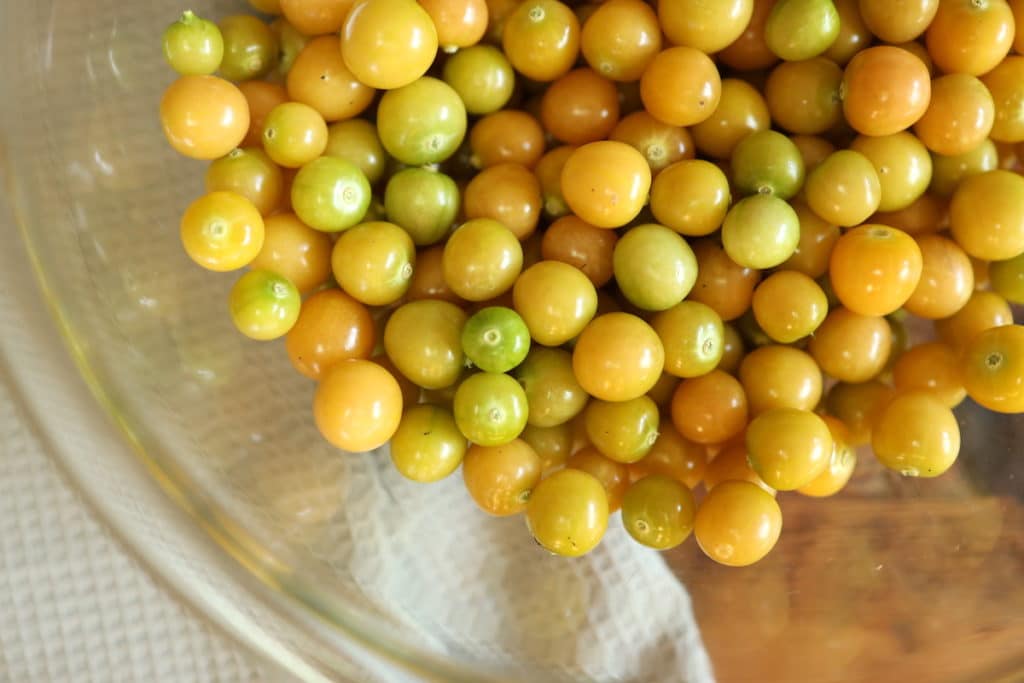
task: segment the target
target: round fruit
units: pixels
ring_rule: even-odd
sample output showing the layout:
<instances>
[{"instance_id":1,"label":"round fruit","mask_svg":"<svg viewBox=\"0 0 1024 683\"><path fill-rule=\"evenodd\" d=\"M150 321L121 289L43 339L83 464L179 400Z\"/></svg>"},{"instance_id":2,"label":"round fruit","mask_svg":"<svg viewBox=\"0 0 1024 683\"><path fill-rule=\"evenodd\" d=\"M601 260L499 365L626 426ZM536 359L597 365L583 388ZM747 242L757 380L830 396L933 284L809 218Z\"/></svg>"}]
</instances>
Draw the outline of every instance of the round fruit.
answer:
<instances>
[{"instance_id":1,"label":"round fruit","mask_svg":"<svg viewBox=\"0 0 1024 683\"><path fill-rule=\"evenodd\" d=\"M857 53L846 67L842 87L844 112L849 123L859 134L875 136L890 135L909 128L925 114L931 98L931 79L927 68L916 55L900 48L889 46L876 46Z\"/></svg>"},{"instance_id":2,"label":"round fruit","mask_svg":"<svg viewBox=\"0 0 1024 683\"><path fill-rule=\"evenodd\" d=\"M313 228L326 232L340 232L360 223L367 213L372 195L368 180L361 170L354 164L343 159L323 156L301 167L293 180L291 190L291 201L294 212L303 222Z\"/></svg>"},{"instance_id":3,"label":"round fruit","mask_svg":"<svg viewBox=\"0 0 1024 683\"><path fill-rule=\"evenodd\" d=\"M465 487L477 505L487 513L498 516L509 516L524 511L532 492L541 480L542 471L540 458L529 445L519 438L503 445L487 447L473 444L464 457L462 470Z\"/></svg>"},{"instance_id":4,"label":"round fruit","mask_svg":"<svg viewBox=\"0 0 1024 683\"><path fill-rule=\"evenodd\" d=\"M629 487L623 499L622 517L624 526L632 538L643 545L659 550L668 550L681 544L690 534L693 528L696 507L692 493L684 484L663 475L652 474L636 482Z\"/></svg>"},{"instance_id":5,"label":"round fruit","mask_svg":"<svg viewBox=\"0 0 1024 683\"><path fill-rule=\"evenodd\" d=\"M1006 413L1024 413L1024 325L1005 325L983 331L974 337L967 346L963 358L963 379L968 395L975 401L991 410Z\"/></svg>"},{"instance_id":6,"label":"round fruit","mask_svg":"<svg viewBox=\"0 0 1024 683\"><path fill-rule=\"evenodd\" d=\"M562 193L567 204L578 217L591 224L603 228L621 227L636 217L647 201L651 183L651 170L642 154L628 144L614 141L600 141L587 144L577 148L566 161L561 174Z\"/></svg>"},{"instance_id":7,"label":"round fruit","mask_svg":"<svg viewBox=\"0 0 1024 683\"><path fill-rule=\"evenodd\" d=\"M229 308L232 319L237 329L249 338L263 341L275 339L285 335L294 325L299 316L301 301L300 293L291 282L279 275L266 270L253 270L243 275L232 288L229 299Z\"/></svg>"},{"instance_id":8,"label":"round fruit","mask_svg":"<svg viewBox=\"0 0 1024 683\"><path fill-rule=\"evenodd\" d=\"M528 527L535 540L550 552L567 557L577 557L587 553L597 546L607 529L609 509L606 493L600 481L591 475L575 469L567 469L555 473L537 485L530 496L526 509L526 518Z\"/></svg>"},{"instance_id":9,"label":"round fruit","mask_svg":"<svg viewBox=\"0 0 1024 683\"><path fill-rule=\"evenodd\" d=\"M453 404L454 416L460 431L473 443L483 446L498 446L506 444L516 439L526 426L528 412L527 399L521 386L510 376L498 373L482 372L470 376L461 383L455 393Z\"/></svg>"},{"instance_id":10,"label":"round fruit","mask_svg":"<svg viewBox=\"0 0 1024 683\"><path fill-rule=\"evenodd\" d=\"M707 556L724 565L737 567L751 565L763 558L775 545L781 532L782 524L781 510L774 497L753 483L746 481L725 481L711 489L699 505L694 520L694 534L698 544Z\"/></svg>"},{"instance_id":11,"label":"round fruit","mask_svg":"<svg viewBox=\"0 0 1024 683\"><path fill-rule=\"evenodd\" d=\"M194 262L207 269L219 272L235 270L246 266L256 258L263 246L265 237L265 224L257 208L247 199L235 193L218 191L209 193L193 202L183 215L180 226L180 235L185 251Z\"/></svg>"},{"instance_id":12,"label":"round fruit","mask_svg":"<svg viewBox=\"0 0 1024 683\"><path fill-rule=\"evenodd\" d=\"M778 490L793 490L809 484L827 468L833 449L831 434L825 422L813 412L788 408L775 408L760 414L751 421L747 429L745 440L751 466L768 485Z\"/></svg>"},{"instance_id":13,"label":"round fruit","mask_svg":"<svg viewBox=\"0 0 1024 683\"><path fill-rule=\"evenodd\" d=\"M626 401L642 396L658 381L664 366L664 349L658 335L651 326L638 317L625 313L610 313L593 318L578 338L573 351L573 369L579 383L591 396L607 401Z\"/></svg>"},{"instance_id":14,"label":"round fruit","mask_svg":"<svg viewBox=\"0 0 1024 683\"><path fill-rule=\"evenodd\" d=\"M353 453L373 450L386 444L398 429L402 413L402 394L398 383L390 373L378 364L365 360L345 360L331 368L321 380L314 395L313 410L317 426L324 438L337 447Z\"/></svg>"},{"instance_id":15,"label":"round fruit","mask_svg":"<svg viewBox=\"0 0 1024 683\"><path fill-rule=\"evenodd\" d=\"M377 111L377 127L381 142L390 155L403 163L414 166L441 162L451 156L463 141L467 128L467 116L465 107L457 92L444 81L425 76L399 88L390 90L381 98ZM369 0L375 2L385 0Z\"/></svg>"},{"instance_id":16,"label":"round fruit","mask_svg":"<svg viewBox=\"0 0 1024 683\"><path fill-rule=\"evenodd\" d=\"M875 455L882 464L906 476L917 477L936 477L947 471L955 461L960 449L960 433L957 421L951 410L932 394L927 392L910 392L894 397L881 412L872 432L871 443Z\"/></svg>"},{"instance_id":17,"label":"round fruit","mask_svg":"<svg viewBox=\"0 0 1024 683\"><path fill-rule=\"evenodd\" d=\"M693 287L697 276L697 262L692 250L683 238L669 228L655 224L644 224L632 228L619 239L614 249L613 260L614 275L620 291L633 305L645 310L659 311L671 308L683 300Z\"/></svg>"},{"instance_id":18,"label":"round fruit","mask_svg":"<svg viewBox=\"0 0 1024 683\"><path fill-rule=\"evenodd\" d=\"M411 407L404 414L397 430L390 441L390 456L395 467L403 476L414 481L425 483L438 481L452 474L462 462L467 450L466 440L460 432L450 411L442 407L425 404Z\"/></svg>"},{"instance_id":19,"label":"round fruit","mask_svg":"<svg viewBox=\"0 0 1024 683\"><path fill-rule=\"evenodd\" d=\"M771 268L780 265L793 255L800 238L800 223L795 211L781 198L768 194L757 194L745 198L733 205L726 217L722 227L722 241L725 251L736 264L742 267L757 269Z\"/></svg>"},{"instance_id":20,"label":"round fruit","mask_svg":"<svg viewBox=\"0 0 1024 683\"><path fill-rule=\"evenodd\" d=\"M191 11L185 11L179 20L169 26L163 34L163 50L166 61L175 71L182 75L208 75L214 73L220 66L224 52L224 42L219 28L211 21L201 18Z\"/></svg>"},{"instance_id":21,"label":"round fruit","mask_svg":"<svg viewBox=\"0 0 1024 683\"><path fill-rule=\"evenodd\" d=\"M513 310L505 307L496 306L484 308L473 314L467 321L462 333L462 348L468 360L485 372L503 373L511 370L520 364L526 357L530 348L530 333L525 321Z\"/></svg>"},{"instance_id":22,"label":"round fruit","mask_svg":"<svg viewBox=\"0 0 1024 683\"><path fill-rule=\"evenodd\" d=\"M179 78L165 92L160 103L160 117L165 136L171 145L178 153L194 159L209 160L223 157L241 144L249 129L250 119L248 102L240 90L228 81L209 75L191 75Z\"/></svg>"},{"instance_id":23,"label":"round fruit","mask_svg":"<svg viewBox=\"0 0 1024 683\"><path fill-rule=\"evenodd\" d=\"M429 14L414 0L357 0L348 12L342 29L341 50L345 64L361 83L373 88L392 90L408 85L422 76L434 61L438 46L437 32Z\"/></svg>"}]
</instances>

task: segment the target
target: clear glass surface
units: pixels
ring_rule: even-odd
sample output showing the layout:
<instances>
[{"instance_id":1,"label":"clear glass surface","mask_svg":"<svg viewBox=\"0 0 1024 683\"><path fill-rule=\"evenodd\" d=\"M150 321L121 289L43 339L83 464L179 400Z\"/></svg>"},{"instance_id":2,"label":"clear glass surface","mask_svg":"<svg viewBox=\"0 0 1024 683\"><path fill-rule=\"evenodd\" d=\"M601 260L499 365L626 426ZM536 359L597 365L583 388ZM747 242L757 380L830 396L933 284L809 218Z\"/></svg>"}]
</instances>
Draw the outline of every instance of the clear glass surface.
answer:
<instances>
[{"instance_id":1,"label":"clear glass surface","mask_svg":"<svg viewBox=\"0 0 1024 683\"><path fill-rule=\"evenodd\" d=\"M224 303L233 278L202 271L190 263L178 243L177 218L202 187L202 165L177 157L164 142L156 115L161 92L173 79L160 54L160 32L185 7L165 0L1 0L0 5L0 155L15 227L3 231L5 258L29 265L80 372L146 479L129 478L130 462L107 452L76 453L90 429L61 422L38 395L72 401L78 376L52 375L45 384L22 383L37 418L54 435L55 453L126 541L194 604L249 644L307 680L560 680L673 681L702 672L703 644L720 681L1014 681L1024 675L1024 420L960 407L964 447L956 469L938 480L904 480L863 459L849 491L829 501L781 495L785 528L777 550L752 569L727 569L704 559L692 540L664 556L630 545L617 519L600 551L577 562L545 556L529 539L520 520L490 520L474 510L457 477L429 488L402 481L384 453L342 454L323 443L311 420L312 384L292 370L281 343L254 343L235 333ZM247 7L244 2L203 0L190 8L214 18ZM34 287L9 271L4 287ZM701 638L685 629L692 603ZM53 341L54 331L39 327L38 349ZM156 482L162 494L140 494Z\"/></svg>"}]
</instances>

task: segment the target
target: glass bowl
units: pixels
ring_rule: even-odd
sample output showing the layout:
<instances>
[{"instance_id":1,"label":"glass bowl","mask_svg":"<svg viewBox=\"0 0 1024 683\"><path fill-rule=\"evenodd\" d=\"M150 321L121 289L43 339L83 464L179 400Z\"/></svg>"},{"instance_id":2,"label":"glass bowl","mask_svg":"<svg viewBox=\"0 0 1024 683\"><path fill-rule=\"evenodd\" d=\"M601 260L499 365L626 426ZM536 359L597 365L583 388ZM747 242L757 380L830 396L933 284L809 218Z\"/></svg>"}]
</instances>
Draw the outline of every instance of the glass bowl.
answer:
<instances>
[{"instance_id":1,"label":"glass bowl","mask_svg":"<svg viewBox=\"0 0 1024 683\"><path fill-rule=\"evenodd\" d=\"M490 519L474 510L457 477L427 488L406 482L393 472L385 453L343 454L325 444L311 423L312 384L292 370L280 343L247 342L234 331L224 306L232 279L195 268L181 250L176 227L183 207L202 190L202 166L177 157L164 142L156 116L160 94L173 77L160 58L159 33L184 7L164 0L0 1L0 55L6 71L0 82L0 163L14 220L3 230L3 366L67 474L149 568L205 615L277 665L304 680L595 681L1011 681L1024 676L1024 462L1021 452L1024 421L961 406L964 447L956 469L935 481L902 479L862 460L856 479L839 498L820 501L780 495L786 525L779 546L767 559L747 570L718 567L702 557L694 542L662 555L632 545L616 517L600 550L575 562L548 556L530 541L519 519ZM245 7L242 2L202 0L190 8L214 18Z\"/></svg>"}]
</instances>

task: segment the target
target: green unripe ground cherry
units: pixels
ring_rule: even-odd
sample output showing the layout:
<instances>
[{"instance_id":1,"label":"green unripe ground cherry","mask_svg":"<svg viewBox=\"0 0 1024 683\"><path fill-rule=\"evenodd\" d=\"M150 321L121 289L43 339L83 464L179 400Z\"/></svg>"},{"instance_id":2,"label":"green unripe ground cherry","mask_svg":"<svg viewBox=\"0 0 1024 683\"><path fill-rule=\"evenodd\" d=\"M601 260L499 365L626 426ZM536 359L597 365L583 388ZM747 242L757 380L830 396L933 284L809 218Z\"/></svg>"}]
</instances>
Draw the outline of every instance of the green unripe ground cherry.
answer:
<instances>
[{"instance_id":1,"label":"green unripe ground cherry","mask_svg":"<svg viewBox=\"0 0 1024 683\"><path fill-rule=\"evenodd\" d=\"M301 297L296 287L287 279L272 272L264 270L253 270L243 275L232 288L229 298L229 308L232 319L239 331L250 338L263 341L275 339L284 335L293 327L298 318L301 306Z\"/></svg>"},{"instance_id":2,"label":"green unripe ground cherry","mask_svg":"<svg viewBox=\"0 0 1024 683\"><path fill-rule=\"evenodd\" d=\"M514 310L499 305L482 309L471 316L462 331L462 347L466 356L475 366L487 372L502 373L507 372L518 366L526 357L530 348L530 332L525 322Z\"/></svg>"},{"instance_id":3,"label":"green unripe ground cherry","mask_svg":"<svg viewBox=\"0 0 1024 683\"><path fill-rule=\"evenodd\" d=\"M721 233L723 246L726 252L735 263L746 268L763 269L775 267L787 260L796 250L800 236L800 227L798 215L787 202L775 196L758 194L748 197L734 204L725 218Z\"/></svg>"},{"instance_id":4,"label":"green unripe ground cherry","mask_svg":"<svg viewBox=\"0 0 1024 683\"><path fill-rule=\"evenodd\" d=\"M663 475L654 474L643 478L631 485L623 498L622 509L623 524L632 538L643 545L659 550L668 550L681 544L692 532L696 507L692 492L682 483Z\"/></svg>"},{"instance_id":5,"label":"green unripe ground cherry","mask_svg":"<svg viewBox=\"0 0 1024 683\"><path fill-rule=\"evenodd\" d=\"M301 168L293 181L291 193L292 206L297 216L306 224L315 229L327 232L340 232L361 222L366 214L370 204L372 193L369 183L362 171L355 164L343 159L325 156L312 161Z\"/></svg>"},{"instance_id":6,"label":"green unripe ground cherry","mask_svg":"<svg viewBox=\"0 0 1024 683\"><path fill-rule=\"evenodd\" d=\"M458 468L464 457L468 446L465 437L460 433L450 410L439 406L423 404L411 407L405 413L390 443L391 459L397 470L405 477L414 481L426 483L438 481L448 476Z\"/></svg>"},{"instance_id":7,"label":"green unripe ground cherry","mask_svg":"<svg viewBox=\"0 0 1024 683\"><path fill-rule=\"evenodd\" d=\"M215 23L200 17L191 11L186 11L177 21L168 26L163 35L163 50L166 61L180 75L209 75L217 71L221 64L224 52L224 41L220 30Z\"/></svg>"},{"instance_id":8,"label":"green unripe ground cherry","mask_svg":"<svg viewBox=\"0 0 1024 683\"><path fill-rule=\"evenodd\" d=\"M461 383L455 393L453 405L455 419L461 433L473 443L483 446L499 446L515 440L526 426L528 411L526 395L518 382L506 374L482 372L470 376Z\"/></svg>"}]
</instances>

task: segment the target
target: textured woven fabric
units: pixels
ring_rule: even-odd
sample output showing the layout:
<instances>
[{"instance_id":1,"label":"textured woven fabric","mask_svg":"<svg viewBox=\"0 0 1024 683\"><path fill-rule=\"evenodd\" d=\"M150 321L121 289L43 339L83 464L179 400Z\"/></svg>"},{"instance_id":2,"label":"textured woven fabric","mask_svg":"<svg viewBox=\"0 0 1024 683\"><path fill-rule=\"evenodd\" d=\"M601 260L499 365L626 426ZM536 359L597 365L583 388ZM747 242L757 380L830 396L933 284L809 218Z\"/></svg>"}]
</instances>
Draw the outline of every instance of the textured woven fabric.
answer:
<instances>
[{"instance_id":1,"label":"textured woven fabric","mask_svg":"<svg viewBox=\"0 0 1024 683\"><path fill-rule=\"evenodd\" d=\"M262 673L252 657L185 608L146 573L94 517L43 450L9 388L0 375L0 681L13 683L60 682L247 682L281 680Z\"/></svg>"}]
</instances>

